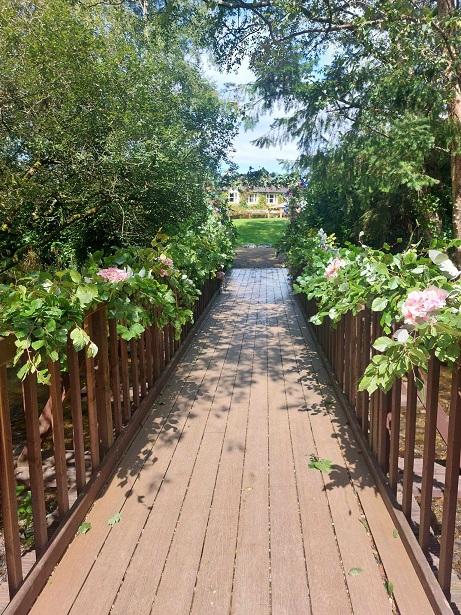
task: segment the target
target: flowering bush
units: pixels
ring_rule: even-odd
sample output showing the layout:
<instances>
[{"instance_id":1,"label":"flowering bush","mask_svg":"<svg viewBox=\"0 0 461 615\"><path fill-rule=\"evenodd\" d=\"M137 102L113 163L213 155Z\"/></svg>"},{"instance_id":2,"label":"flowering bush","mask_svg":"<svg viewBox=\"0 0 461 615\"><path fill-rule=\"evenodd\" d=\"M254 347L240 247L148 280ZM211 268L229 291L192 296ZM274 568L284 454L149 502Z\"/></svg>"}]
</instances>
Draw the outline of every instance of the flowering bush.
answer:
<instances>
[{"instance_id":1,"label":"flowering bush","mask_svg":"<svg viewBox=\"0 0 461 615\"><path fill-rule=\"evenodd\" d=\"M338 258L334 258L328 265L325 270L325 276L328 280L338 277L338 271L348 263L342 259Z\"/></svg>"},{"instance_id":2,"label":"flowering bush","mask_svg":"<svg viewBox=\"0 0 461 615\"><path fill-rule=\"evenodd\" d=\"M456 360L460 354L461 330L461 291L460 272L446 253L438 250L439 244L431 245L431 249L418 252L416 245L397 253L386 244L381 251L362 244L337 247L332 236L327 241L322 230L294 241L288 252L288 262L295 277L294 290L305 294L316 301L318 313L310 319L315 324L320 324L328 316L333 326L348 312L356 314L366 306L380 315L380 323L385 334L374 342L373 347L381 353L373 356L360 381L359 388L371 392L379 388L388 391L396 377L400 377L416 366L425 368L432 351L439 360L450 363ZM444 250L461 246L461 241L453 240Z\"/></svg>"},{"instance_id":3,"label":"flowering bush","mask_svg":"<svg viewBox=\"0 0 461 615\"><path fill-rule=\"evenodd\" d=\"M97 274L105 279L104 280L112 283L116 283L123 280L128 279L129 275L126 270L115 267L109 267L111 268L103 269L99 270Z\"/></svg>"},{"instance_id":4,"label":"flowering bush","mask_svg":"<svg viewBox=\"0 0 461 615\"><path fill-rule=\"evenodd\" d=\"M211 236L208 226L195 228L192 245L186 245L187 239L176 240L158 232L150 248L123 248L107 258L100 252L93 255L82 272L71 269L64 271L36 272L9 285L0 285L0 336L15 334L17 351L15 365L26 352L27 359L17 374L22 378L28 373L36 373L40 382L47 382L49 376L47 366L49 359L56 361L65 356L68 335L78 351L86 348L90 357L98 351L83 328L85 312L101 303L107 304L109 317L125 323L118 325L118 331L124 339L138 338L148 325L153 323L155 307L159 308L159 327L171 322L179 335L180 327L193 317L192 306L200 294L200 288L207 277L213 276L222 262L231 260L233 252L232 242L228 242L224 234L216 233ZM194 267L185 267L179 256L172 258L173 253L178 255L182 253L194 263Z\"/></svg>"},{"instance_id":5,"label":"flowering bush","mask_svg":"<svg viewBox=\"0 0 461 615\"><path fill-rule=\"evenodd\" d=\"M438 309L445 307L446 303L446 299L449 293L445 290L432 286L422 291L411 291L402 305L402 313L404 317L404 322L409 324L416 325L424 321L428 321L430 313Z\"/></svg>"}]
</instances>

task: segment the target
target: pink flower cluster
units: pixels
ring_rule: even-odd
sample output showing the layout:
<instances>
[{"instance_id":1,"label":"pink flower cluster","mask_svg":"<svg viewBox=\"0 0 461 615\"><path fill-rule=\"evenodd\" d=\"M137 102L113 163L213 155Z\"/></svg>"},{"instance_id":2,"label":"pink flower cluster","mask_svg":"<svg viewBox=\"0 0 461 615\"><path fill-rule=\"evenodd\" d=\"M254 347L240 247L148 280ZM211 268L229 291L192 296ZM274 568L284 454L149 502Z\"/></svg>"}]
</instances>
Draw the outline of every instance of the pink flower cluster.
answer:
<instances>
[{"instance_id":1,"label":"pink flower cluster","mask_svg":"<svg viewBox=\"0 0 461 615\"><path fill-rule=\"evenodd\" d=\"M112 283L116 283L123 280L128 279L129 275L126 270L113 267L111 267L106 269L102 269L98 271L98 275L104 278L104 280Z\"/></svg>"},{"instance_id":2,"label":"pink flower cluster","mask_svg":"<svg viewBox=\"0 0 461 615\"><path fill-rule=\"evenodd\" d=\"M446 305L446 299L449 293L442 289L432 286L422 291L413 291L409 294L402 307L402 313L406 323L416 325L422 321L427 321L429 313Z\"/></svg>"},{"instance_id":3,"label":"pink flower cluster","mask_svg":"<svg viewBox=\"0 0 461 615\"><path fill-rule=\"evenodd\" d=\"M170 258L166 258L159 261L164 265L165 265L170 269L161 269L161 276L164 277L169 275L174 266L173 260Z\"/></svg>"},{"instance_id":4,"label":"pink flower cluster","mask_svg":"<svg viewBox=\"0 0 461 615\"><path fill-rule=\"evenodd\" d=\"M342 259L338 258L334 258L328 265L325 270L325 275L328 280L329 280L338 276L338 272L346 263L347 262Z\"/></svg>"}]
</instances>

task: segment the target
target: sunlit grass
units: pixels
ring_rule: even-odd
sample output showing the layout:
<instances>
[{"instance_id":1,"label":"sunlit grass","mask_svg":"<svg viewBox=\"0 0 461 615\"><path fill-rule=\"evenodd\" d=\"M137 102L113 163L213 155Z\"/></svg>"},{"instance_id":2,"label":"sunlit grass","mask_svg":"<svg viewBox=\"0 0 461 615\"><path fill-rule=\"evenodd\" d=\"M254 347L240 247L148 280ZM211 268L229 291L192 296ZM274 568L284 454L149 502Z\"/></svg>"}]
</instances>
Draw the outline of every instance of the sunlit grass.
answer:
<instances>
[{"instance_id":1,"label":"sunlit grass","mask_svg":"<svg viewBox=\"0 0 461 615\"><path fill-rule=\"evenodd\" d=\"M238 233L237 240L239 246L246 244L252 244L259 245L264 244L273 245L282 237L287 221L286 219L274 218L260 218L256 219L236 219L232 222L236 228Z\"/></svg>"}]
</instances>

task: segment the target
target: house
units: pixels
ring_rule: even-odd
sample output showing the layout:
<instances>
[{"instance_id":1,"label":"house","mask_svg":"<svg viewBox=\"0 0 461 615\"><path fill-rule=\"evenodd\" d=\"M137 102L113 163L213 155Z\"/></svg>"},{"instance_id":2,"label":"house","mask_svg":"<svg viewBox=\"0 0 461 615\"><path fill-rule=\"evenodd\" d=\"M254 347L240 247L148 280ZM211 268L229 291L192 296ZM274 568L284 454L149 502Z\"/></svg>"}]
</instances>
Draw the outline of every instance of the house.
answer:
<instances>
[{"instance_id":1,"label":"house","mask_svg":"<svg viewBox=\"0 0 461 615\"><path fill-rule=\"evenodd\" d=\"M284 215L286 188L280 188L271 186L265 187L252 187L245 189L229 188L228 193L228 201L234 216L243 215L250 217L261 215L267 216L274 215L281 217Z\"/></svg>"}]
</instances>

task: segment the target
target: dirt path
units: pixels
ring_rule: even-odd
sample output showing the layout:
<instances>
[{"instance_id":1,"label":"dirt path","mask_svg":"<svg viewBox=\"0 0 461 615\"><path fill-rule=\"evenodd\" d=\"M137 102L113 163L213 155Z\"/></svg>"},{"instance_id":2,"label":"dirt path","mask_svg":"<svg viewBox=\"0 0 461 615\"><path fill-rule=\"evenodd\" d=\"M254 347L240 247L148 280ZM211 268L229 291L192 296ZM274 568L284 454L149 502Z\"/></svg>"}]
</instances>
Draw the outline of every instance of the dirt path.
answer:
<instances>
[{"instance_id":1,"label":"dirt path","mask_svg":"<svg viewBox=\"0 0 461 615\"><path fill-rule=\"evenodd\" d=\"M247 247L240 247L236 251L232 268L263 268L284 267L284 255L277 256L273 247L255 247L251 248Z\"/></svg>"}]
</instances>

